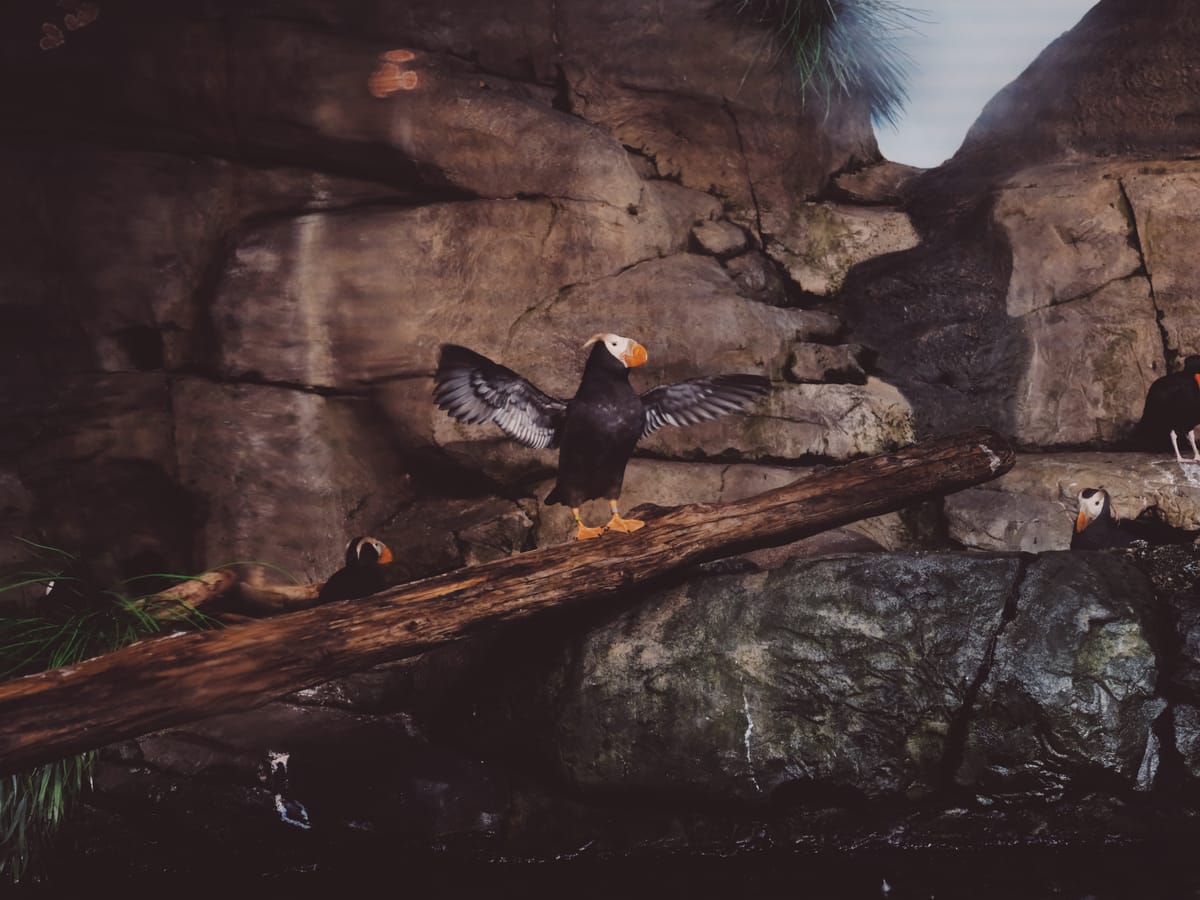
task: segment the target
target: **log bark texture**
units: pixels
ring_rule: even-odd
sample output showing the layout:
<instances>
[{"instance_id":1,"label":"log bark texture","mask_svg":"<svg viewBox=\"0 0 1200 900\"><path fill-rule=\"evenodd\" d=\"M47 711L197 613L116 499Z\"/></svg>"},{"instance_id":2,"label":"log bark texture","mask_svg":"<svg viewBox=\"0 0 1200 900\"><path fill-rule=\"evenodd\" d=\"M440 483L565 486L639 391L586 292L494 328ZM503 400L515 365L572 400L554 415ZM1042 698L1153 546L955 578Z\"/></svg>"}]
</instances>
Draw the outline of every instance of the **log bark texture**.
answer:
<instances>
[{"instance_id":1,"label":"log bark texture","mask_svg":"<svg viewBox=\"0 0 1200 900\"><path fill-rule=\"evenodd\" d=\"M340 602L222 629L154 638L72 666L0 683L0 774L6 774L73 753L196 719L250 707L337 676L417 654L484 628L523 619L545 610L593 601L693 564L765 546L773 546L996 478L1013 467L1015 455L1005 438L984 428L810 474L790 485L737 502L656 510L646 517L647 527L633 534L606 534L598 540L558 545L392 588L369 598Z\"/></svg>"}]
</instances>

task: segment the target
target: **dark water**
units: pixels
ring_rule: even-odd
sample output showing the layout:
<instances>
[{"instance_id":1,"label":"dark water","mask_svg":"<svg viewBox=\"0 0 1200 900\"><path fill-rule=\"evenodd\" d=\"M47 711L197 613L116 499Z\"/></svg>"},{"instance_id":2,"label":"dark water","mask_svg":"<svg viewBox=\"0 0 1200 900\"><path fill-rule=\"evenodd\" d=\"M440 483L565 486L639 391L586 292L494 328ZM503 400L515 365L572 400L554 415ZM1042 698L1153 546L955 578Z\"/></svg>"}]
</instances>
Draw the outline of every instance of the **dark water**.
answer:
<instances>
[{"instance_id":1,"label":"dark water","mask_svg":"<svg viewBox=\"0 0 1200 900\"><path fill-rule=\"evenodd\" d=\"M584 900L606 898L648 898L700 900L751 898L802 900L945 900L964 897L973 900L1154 900L1169 898L1200 898L1200 846L1161 851L1121 848L1081 851L1059 850L949 850L822 854L746 853L731 857L649 857L536 862L488 862L388 854L295 866L291 871L268 873L228 868L217 858L189 874L144 872L134 877L85 865L30 888L30 896L85 896L99 889L162 893L234 891L234 896L288 897L338 894L355 897L391 896L422 899L471 897Z\"/></svg>"}]
</instances>

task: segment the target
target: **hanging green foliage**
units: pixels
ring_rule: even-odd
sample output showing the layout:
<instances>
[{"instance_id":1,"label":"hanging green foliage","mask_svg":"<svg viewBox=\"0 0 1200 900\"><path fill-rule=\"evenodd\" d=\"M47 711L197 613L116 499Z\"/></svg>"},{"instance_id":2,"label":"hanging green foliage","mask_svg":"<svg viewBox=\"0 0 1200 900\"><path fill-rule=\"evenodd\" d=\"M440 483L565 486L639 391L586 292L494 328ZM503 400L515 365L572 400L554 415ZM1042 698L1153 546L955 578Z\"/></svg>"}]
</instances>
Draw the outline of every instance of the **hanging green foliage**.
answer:
<instances>
[{"instance_id":1,"label":"hanging green foliage","mask_svg":"<svg viewBox=\"0 0 1200 900\"><path fill-rule=\"evenodd\" d=\"M735 12L742 18L769 27L780 46L792 59L803 86L821 96L828 103L837 95L862 98L868 103L874 122L895 124L908 99L907 84L913 63L900 40L922 20L922 13L892 0L732 0Z\"/></svg>"}]
</instances>

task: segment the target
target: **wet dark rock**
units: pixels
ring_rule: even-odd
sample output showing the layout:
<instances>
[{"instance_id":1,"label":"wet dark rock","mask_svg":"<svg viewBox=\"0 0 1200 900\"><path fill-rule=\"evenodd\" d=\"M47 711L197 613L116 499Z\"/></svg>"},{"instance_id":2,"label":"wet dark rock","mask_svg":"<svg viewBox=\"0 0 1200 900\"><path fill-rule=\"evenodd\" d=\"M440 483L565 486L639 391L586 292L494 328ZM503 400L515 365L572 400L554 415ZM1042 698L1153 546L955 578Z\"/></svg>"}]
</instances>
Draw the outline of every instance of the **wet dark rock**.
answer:
<instances>
[{"instance_id":1,"label":"wet dark rock","mask_svg":"<svg viewBox=\"0 0 1200 900\"><path fill-rule=\"evenodd\" d=\"M971 713L962 765L956 770L956 782L998 800L1013 795L1026 802L1033 796L1049 802L1059 799L1068 790L1093 781L1113 787L1137 785L1139 770L1153 742L1150 725L1166 705L1156 694L1158 662L1140 616L1151 605L1153 593L1147 579L1124 560L1104 554L1057 552L1037 556L1015 588L1015 614L998 637L991 669L980 686L977 705Z\"/></svg>"}]
</instances>

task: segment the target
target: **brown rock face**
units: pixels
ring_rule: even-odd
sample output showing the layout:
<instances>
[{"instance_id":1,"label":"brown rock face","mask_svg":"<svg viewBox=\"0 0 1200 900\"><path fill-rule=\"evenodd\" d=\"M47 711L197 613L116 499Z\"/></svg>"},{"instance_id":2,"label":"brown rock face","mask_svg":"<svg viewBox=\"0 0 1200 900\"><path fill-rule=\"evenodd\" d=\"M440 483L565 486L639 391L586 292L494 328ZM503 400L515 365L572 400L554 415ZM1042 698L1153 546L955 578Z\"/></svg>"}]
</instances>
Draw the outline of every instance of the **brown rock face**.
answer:
<instances>
[{"instance_id":1,"label":"brown rock face","mask_svg":"<svg viewBox=\"0 0 1200 900\"><path fill-rule=\"evenodd\" d=\"M435 556L449 565L524 545L531 523L517 505L553 467L553 457L498 441L493 431L459 428L432 406L429 379L442 341L472 345L563 397L576 389L580 343L597 331L631 334L651 347L654 382L722 371L762 372L780 380L794 343L834 341L842 323L829 313L793 307L785 270L764 253L763 230L782 233L797 208L824 193L833 172L878 158L864 111L851 100L816 109L763 48L763 34L706 2L673 0L665 7L559 2L500 9L473 1L344 4L305 0L281 17L274 4L219 2L194 8L137 2L110 9L47 50L15 11L0 14L5 48L0 104L21 135L4 153L0 328L5 423L0 439L5 525L51 543L126 541L129 555L151 545L177 571L253 558L313 579L337 568L347 536L379 530L403 544L406 521L416 542L484 548ZM748 437L740 419L656 450L667 457L824 451L820 437L778 437L764 418ZM494 495L505 497L491 538L469 513L433 515L429 504ZM830 455L856 455L879 442L846 434ZM809 398L796 415L821 421L821 400Z\"/></svg>"},{"instance_id":2,"label":"brown rock face","mask_svg":"<svg viewBox=\"0 0 1200 900\"><path fill-rule=\"evenodd\" d=\"M1107 0L1096 5L1073 30L1057 40L1017 79L990 101L969 133L955 163L975 165L979 157L998 160L1005 154L1020 167L1043 159L1076 155L1108 156L1129 153L1148 153L1167 157L1192 152L1200 143L1200 122L1196 119L1193 99L1200 88L1200 76L1194 67L1194 51L1200 32L1193 5L1186 0L1168 0L1155 4L1152 14L1136 0Z\"/></svg>"}]
</instances>

